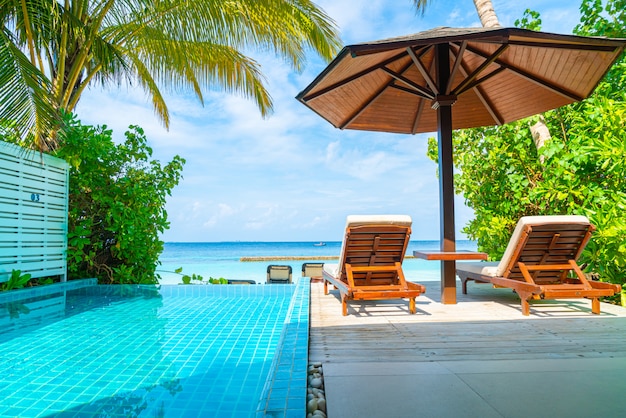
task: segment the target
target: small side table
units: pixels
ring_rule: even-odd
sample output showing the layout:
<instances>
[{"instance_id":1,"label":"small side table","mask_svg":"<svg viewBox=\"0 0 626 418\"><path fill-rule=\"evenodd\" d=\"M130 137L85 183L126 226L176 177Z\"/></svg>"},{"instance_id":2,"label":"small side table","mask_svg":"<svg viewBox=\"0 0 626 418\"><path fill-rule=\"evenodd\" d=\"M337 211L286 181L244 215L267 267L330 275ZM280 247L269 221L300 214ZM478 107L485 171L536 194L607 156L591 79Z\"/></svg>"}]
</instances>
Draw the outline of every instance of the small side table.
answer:
<instances>
[{"instance_id":1,"label":"small side table","mask_svg":"<svg viewBox=\"0 0 626 418\"><path fill-rule=\"evenodd\" d=\"M488 254L483 252L465 251L455 251L451 252L436 250L421 250L413 252L414 257L427 260L440 260L442 263L441 286L441 301L445 304L456 304L456 276L452 276L452 280L447 281L443 272L444 268L443 263L451 263L454 271L454 266L457 260L487 260Z\"/></svg>"}]
</instances>

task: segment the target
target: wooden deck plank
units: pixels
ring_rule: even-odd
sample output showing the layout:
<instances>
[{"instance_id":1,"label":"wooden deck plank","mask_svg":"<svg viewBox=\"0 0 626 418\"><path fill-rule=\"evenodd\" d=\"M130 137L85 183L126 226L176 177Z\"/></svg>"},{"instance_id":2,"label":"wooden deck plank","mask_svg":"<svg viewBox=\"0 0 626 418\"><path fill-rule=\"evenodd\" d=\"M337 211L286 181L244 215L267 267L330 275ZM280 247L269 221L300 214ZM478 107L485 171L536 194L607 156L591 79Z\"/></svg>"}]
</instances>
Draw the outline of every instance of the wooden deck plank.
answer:
<instances>
[{"instance_id":1,"label":"wooden deck plank","mask_svg":"<svg viewBox=\"0 0 626 418\"><path fill-rule=\"evenodd\" d=\"M602 315L591 314L591 301L582 299L531 302L531 317L523 317L517 296L508 289L493 289L490 285L472 284L468 295L459 294L458 305L444 305L440 303L439 282L427 282L427 293L417 298L417 315L409 315L407 300L349 303L348 316L343 317L337 291L324 295L321 283L312 283L309 359L324 363L399 362L572 358L601 358L626 357L626 308L602 303Z\"/></svg>"}]
</instances>

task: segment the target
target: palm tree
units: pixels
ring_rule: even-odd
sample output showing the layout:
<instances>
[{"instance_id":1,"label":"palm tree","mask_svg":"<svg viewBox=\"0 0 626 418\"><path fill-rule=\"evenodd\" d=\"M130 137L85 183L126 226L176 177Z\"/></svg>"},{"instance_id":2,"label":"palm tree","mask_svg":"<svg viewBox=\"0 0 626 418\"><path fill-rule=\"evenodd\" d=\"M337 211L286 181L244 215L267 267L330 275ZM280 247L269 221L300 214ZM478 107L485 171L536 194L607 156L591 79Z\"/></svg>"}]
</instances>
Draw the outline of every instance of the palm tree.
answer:
<instances>
[{"instance_id":1,"label":"palm tree","mask_svg":"<svg viewBox=\"0 0 626 418\"><path fill-rule=\"evenodd\" d=\"M473 0L476 9L483 27L500 27L500 24L492 4L491 0ZM537 149L541 148L548 139L552 138L544 119L543 115L539 115L537 122L534 124L529 126L535 145ZM417 10L423 13L431 0L413 0L414 3Z\"/></svg>"},{"instance_id":2,"label":"palm tree","mask_svg":"<svg viewBox=\"0 0 626 418\"><path fill-rule=\"evenodd\" d=\"M482 25L484 27L496 27L501 26L494 10L493 5L491 0L473 0L475 6ZM413 0L417 10L423 13L428 5L432 0Z\"/></svg>"},{"instance_id":3,"label":"palm tree","mask_svg":"<svg viewBox=\"0 0 626 418\"><path fill-rule=\"evenodd\" d=\"M272 110L272 101L258 63L247 55L247 51L268 51L280 56L297 71L304 67L306 49L311 48L326 60L330 60L341 46L335 23L310 0L0 0L0 122L6 130L8 122L20 137L35 142L40 149L44 149L58 126L60 112L74 110L86 86L95 83L106 85L127 83L141 87L151 99L155 112L165 126L169 128L169 114L162 92L163 88L173 91L192 91L202 103L204 89L217 88L227 92L236 92L255 101L262 115L267 116Z\"/></svg>"}]
</instances>

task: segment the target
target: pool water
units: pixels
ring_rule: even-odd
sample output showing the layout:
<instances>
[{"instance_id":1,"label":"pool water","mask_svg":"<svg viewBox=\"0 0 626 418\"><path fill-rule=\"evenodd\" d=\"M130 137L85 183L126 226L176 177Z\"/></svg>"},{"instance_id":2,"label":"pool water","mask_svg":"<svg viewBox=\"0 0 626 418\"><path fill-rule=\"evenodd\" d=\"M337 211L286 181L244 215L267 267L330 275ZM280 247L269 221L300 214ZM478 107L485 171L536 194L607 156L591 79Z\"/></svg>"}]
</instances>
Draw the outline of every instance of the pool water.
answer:
<instances>
[{"instance_id":1,"label":"pool water","mask_svg":"<svg viewBox=\"0 0 626 418\"><path fill-rule=\"evenodd\" d=\"M27 299L0 302L0 416L34 417L39 416L90 417L254 417L272 365L295 286L284 285L252 286L214 285L210 286L90 286Z\"/></svg>"}]
</instances>

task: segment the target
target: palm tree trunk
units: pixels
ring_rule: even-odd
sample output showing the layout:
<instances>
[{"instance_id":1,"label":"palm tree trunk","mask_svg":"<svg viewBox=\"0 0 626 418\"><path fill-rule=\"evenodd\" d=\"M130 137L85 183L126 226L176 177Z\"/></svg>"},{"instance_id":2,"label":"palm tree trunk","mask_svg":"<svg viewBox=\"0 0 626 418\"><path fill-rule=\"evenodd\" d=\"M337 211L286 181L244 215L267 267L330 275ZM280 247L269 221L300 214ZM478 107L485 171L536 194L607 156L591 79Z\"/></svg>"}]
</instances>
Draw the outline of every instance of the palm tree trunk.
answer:
<instances>
[{"instance_id":1,"label":"palm tree trunk","mask_svg":"<svg viewBox=\"0 0 626 418\"><path fill-rule=\"evenodd\" d=\"M551 138L551 135L545 121L543 114L539 115L538 121L534 124L529 123L529 128L534 141L535 145L538 150L544 146L545 142ZM539 158L541 163L543 165L545 157L542 154Z\"/></svg>"},{"instance_id":2,"label":"palm tree trunk","mask_svg":"<svg viewBox=\"0 0 626 418\"><path fill-rule=\"evenodd\" d=\"M496 14L491 0L474 0L474 4L481 22L482 26L486 28L493 27L501 27L500 23Z\"/></svg>"},{"instance_id":3,"label":"palm tree trunk","mask_svg":"<svg viewBox=\"0 0 626 418\"><path fill-rule=\"evenodd\" d=\"M481 23L483 27L501 27L500 23L496 14L491 0L474 0L474 4L478 13ZM541 115L536 123L529 126L535 145L538 150L544 145L545 141L550 139L551 137L549 130L542 115ZM541 158L541 162L543 163L543 158Z\"/></svg>"}]
</instances>

